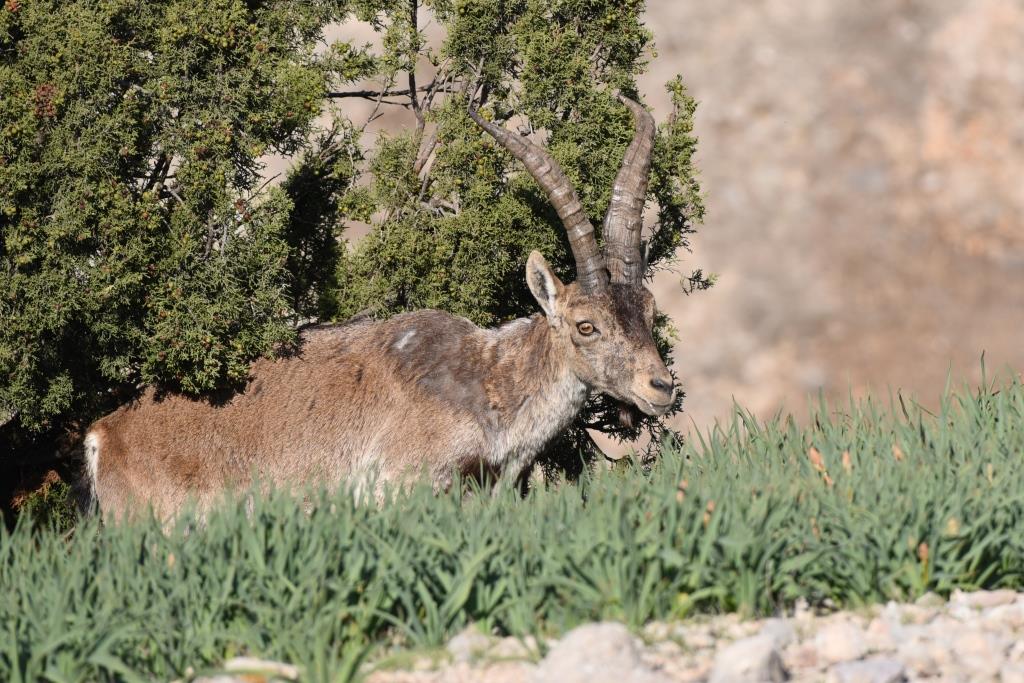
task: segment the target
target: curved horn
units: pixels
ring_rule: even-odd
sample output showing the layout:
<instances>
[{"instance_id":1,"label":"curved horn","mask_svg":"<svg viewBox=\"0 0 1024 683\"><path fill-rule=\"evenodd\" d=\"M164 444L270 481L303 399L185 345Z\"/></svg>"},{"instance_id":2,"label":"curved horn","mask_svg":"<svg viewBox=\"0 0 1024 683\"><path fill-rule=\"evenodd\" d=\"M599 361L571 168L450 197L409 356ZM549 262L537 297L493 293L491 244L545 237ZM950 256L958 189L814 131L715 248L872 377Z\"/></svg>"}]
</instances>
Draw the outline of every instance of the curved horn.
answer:
<instances>
[{"instance_id":1,"label":"curved horn","mask_svg":"<svg viewBox=\"0 0 1024 683\"><path fill-rule=\"evenodd\" d=\"M607 285L608 277L604 258L598 246L593 227L570 181L558 164L545 150L526 139L483 119L474 109L470 108L469 114L473 120L522 163L547 195L565 227L576 264L577 280L583 290L592 293L603 291Z\"/></svg>"},{"instance_id":2,"label":"curved horn","mask_svg":"<svg viewBox=\"0 0 1024 683\"><path fill-rule=\"evenodd\" d=\"M604 253L612 283L640 283L644 268L643 256L641 252L642 216L646 196L656 127L653 117L643 106L618 93L617 98L630 109L635 121L635 136L625 153L623 161L613 186L611 200L605 218L603 230L605 241Z\"/></svg>"}]
</instances>

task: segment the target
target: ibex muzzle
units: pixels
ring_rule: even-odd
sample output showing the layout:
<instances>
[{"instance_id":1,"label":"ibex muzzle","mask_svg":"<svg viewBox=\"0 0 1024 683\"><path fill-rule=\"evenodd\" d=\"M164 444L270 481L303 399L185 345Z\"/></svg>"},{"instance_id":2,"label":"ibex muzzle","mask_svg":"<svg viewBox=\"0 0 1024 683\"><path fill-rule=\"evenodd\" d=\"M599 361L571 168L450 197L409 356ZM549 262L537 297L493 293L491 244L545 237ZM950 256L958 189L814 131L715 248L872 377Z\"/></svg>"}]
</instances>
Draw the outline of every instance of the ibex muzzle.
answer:
<instances>
[{"instance_id":1,"label":"ibex muzzle","mask_svg":"<svg viewBox=\"0 0 1024 683\"><path fill-rule=\"evenodd\" d=\"M642 283L641 225L655 129L650 113L629 99L621 98L634 114L637 130L617 176L604 226L605 248L599 250L592 227L569 180L545 150L469 112L477 123L522 162L548 196L566 228L577 267L577 282L564 286L540 254L533 251L527 263L527 282L544 313L488 330L440 311L415 311L383 321L360 320L344 324L315 326L301 331L298 355L254 363L247 389L223 404L148 391L138 400L95 422L85 438L86 488L105 516L117 518L149 504L163 517L172 515L190 498L206 506L229 488L249 486L255 474L262 482L285 486L315 482L328 485L374 477L378 482L397 481L424 471L440 486L446 486L456 472L521 473L548 442L570 424L592 393L604 393L649 415L663 414L673 405L676 389L653 341L654 299Z\"/></svg>"}]
</instances>

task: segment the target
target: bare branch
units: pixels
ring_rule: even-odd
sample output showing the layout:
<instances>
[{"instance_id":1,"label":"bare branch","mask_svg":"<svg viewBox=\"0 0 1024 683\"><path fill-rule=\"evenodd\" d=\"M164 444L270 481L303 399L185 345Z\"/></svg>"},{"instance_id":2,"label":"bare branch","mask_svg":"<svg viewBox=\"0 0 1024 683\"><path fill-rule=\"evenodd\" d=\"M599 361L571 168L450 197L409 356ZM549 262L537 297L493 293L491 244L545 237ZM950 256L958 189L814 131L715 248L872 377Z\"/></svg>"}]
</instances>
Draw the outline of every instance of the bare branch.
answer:
<instances>
[{"instance_id":1,"label":"bare branch","mask_svg":"<svg viewBox=\"0 0 1024 683\"><path fill-rule=\"evenodd\" d=\"M421 147L413 167L413 172L418 175L424 168L427 162L434 150L437 144L437 130L435 129L427 139L425 143Z\"/></svg>"},{"instance_id":2,"label":"bare branch","mask_svg":"<svg viewBox=\"0 0 1024 683\"><path fill-rule=\"evenodd\" d=\"M164 185L162 189L166 190L170 195L183 205L186 203L175 190L169 186Z\"/></svg>"},{"instance_id":3,"label":"bare branch","mask_svg":"<svg viewBox=\"0 0 1024 683\"><path fill-rule=\"evenodd\" d=\"M207 237L204 250L203 257L205 259L210 255L215 238L215 213L211 210L207 223Z\"/></svg>"},{"instance_id":4,"label":"bare branch","mask_svg":"<svg viewBox=\"0 0 1024 683\"><path fill-rule=\"evenodd\" d=\"M425 121L417 95L416 78L415 73L418 50L414 50L411 56L412 63L408 66L408 90L411 106L417 120L417 131L421 132L425 126ZM418 0L410 0L410 29L412 34L411 38L414 46L418 41Z\"/></svg>"},{"instance_id":5,"label":"bare branch","mask_svg":"<svg viewBox=\"0 0 1024 683\"><path fill-rule=\"evenodd\" d=\"M449 60L447 57L442 64L438 66L438 74L444 74L444 77L439 81L436 76L428 86L424 100L424 108L428 110L432 107L434 97L437 92L455 92L449 87L454 76L451 72L447 71L447 67Z\"/></svg>"},{"instance_id":6,"label":"bare branch","mask_svg":"<svg viewBox=\"0 0 1024 683\"><path fill-rule=\"evenodd\" d=\"M148 176L147 182L143 189L144 192L149 191L159 183L163 183L167 178L167 174L171 165L171 158L166 153L161 152L156 161L152 174Z\"/></svg>"},{"instance_id":7,"label":"bare branch","mask_svg":"<svg viewBox=\"0 0 1024 683\"><path fill-rule=\"evenodd\" d=\"M358 134L364 132L371 122L372 122L378 117L378 113L380 109L386 88L379 92L376 99L376 103L374 108L370 115L360 128Z\"/></svg>"},{"instance_id":8,"label":"bare branch","mask_svg":"<svg viewBox=\"0 0 1024 683\"><path fill-rule=\"evenodd\" d=\"M410 97L410 90L406 88L404 89L366 90L346 91L330 91L325 94L325 97L333 99L350 98L361 98L374 100L379 97ZM436 89L441 92L457 92L456 90L449 87L443 89L439 88L439 84L436 77L428 85L416 87L416 92L428 92Z\"/></svg>"},{"instance_id":9,"label":"bare branch","mask_svg":"<svg viewBox=\"0 0 1024 683\"><path fill-rule=\"evenodd\" d=\"M281 176L281 173L278 173L273 176L269 178L258 188L253 192L252 192L250 196L257 196L272 182Z\"/></svg>"}]
</instances>

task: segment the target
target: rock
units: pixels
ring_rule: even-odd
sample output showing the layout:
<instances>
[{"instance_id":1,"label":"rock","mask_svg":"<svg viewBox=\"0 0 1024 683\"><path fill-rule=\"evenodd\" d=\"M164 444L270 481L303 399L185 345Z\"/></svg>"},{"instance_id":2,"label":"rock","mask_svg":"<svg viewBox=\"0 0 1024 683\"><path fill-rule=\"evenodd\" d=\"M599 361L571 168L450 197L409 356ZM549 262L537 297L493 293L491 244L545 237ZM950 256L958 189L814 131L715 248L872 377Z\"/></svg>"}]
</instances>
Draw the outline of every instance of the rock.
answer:
<instances>
[{"instance_id":1,"label":"rock","mask_svg":"<svg viewBox=\"0 0 1024 683\"><path fill-rule=\"evenodd\" d=\"M1017 663L1008 663L1003 665L1000 671L1000 683L1024 683L1024 665Z\"/></svg>"},{"instance_id":2,"label":"rock","mask_svg":"<svg viewBox=\"0 0 1024 683\"><path fill-rule=\"evenodd\" d=\"M788 620L782 619L768 619L763 624L758 635L768 636L772 641L775 647L780 650L785 648L797 640L797 634L795 628Z\"/></svg>"},{"instance_id":3,"label":"rock","mask_svg":"<svg viewBox=\"0 0 1024 683\"><path fill-rule=\"evenodd\" d=\"M1002 654L999 647L991 636L979 630L965 630L961 629L960 632L951 633L949 640L954 653L960 660L979 659L991 659Z\"/></svg>"},{"instance_id":4,"label":"rock","mask_svg":"<svg viewBox=\"0 0 1024 683\"><path fill-rule=\"evenodd\" d=\"M945 606L946 601L940 596L933 592L926 592L914 601L914 605L927 608L941 608Z\"/></svg>"},{"instance_id":5,"label":"rock","mask_svg":"<svg viewBox=\"0 0 1024 683\"><path fill-rule=\"evenodd\" d=\"M712 661L711 653L704 652L699 654L687 651L675 641L663 641L651 644L644 648L640 654L641 660L653 670L661 672L677 683L705 681L710 670Z\"/></svg>"},{"instance_id":6,"label":"rock","mask_svg":"<svg viewBox=\"0 0 1024 683\"><path fill-rule=\"evenodd\" d=\"M298 667L284 663L247 657L236 657L226 661L224 665L225 671L263 674L276 678L292 681L298 680L300 675Z\"/></svg>"},{"instance_id":7,"label":"rock","mask_svg":"<svg viewBox=\"0 0 1024 683\"><path fill-rule=\"evenodd\" d=\"M684 652L681 646L673 641L668 640L654 643L648 646L641 655L648 656L663 660L678 658L683 656Z\"/></svg>"},{"instance_id":8,"label":"rock","mask_svg":"<svg viewBox=\"0 0 1024 683\"><path fill-rule=\"evenodd\" d=\"M950 603L944 614L940 619L944 617L950 617L963 623L972 622L978 614L978 610L965 603Z\"/></svg>"},{"instance_id":9,"label":"rock","mask_svg":"<svg viewBox=\"0 0 1024 683\"><path fill-rule=\"evenodd\" d=\"M475 626L470 625L450 640L445 648L455 662L470 662L479 658L488 650L492 642L490 638L482 633Z\"/></svg>"},{"instance_id":10,"label":"rock","mask_svg":"<svg viewBox=\"0 0 1024 683\"><path fill-rule=\"evenodd\" d=\"M947 641L956 662L967 671L971 672L972 678L981 679L987 676L995 676L1003 662L1006 648L997 637L975 629L961 630L948 634Z\"/></svg>"},{"instance_id":11,"label":"rock","mask_svg":"<svg viewBox=\"0 0 1024 683\"><path fill-rule=\"evenodd\" d=\"M715 639L711 634L707 628L698 628L694 629L690 629L682 633L682 640L685 647L698 650L715 648Z\"/></svg>"},{"instance_id":12,"label":"rock","mask_svg":"<svg viewBox=\"0 0 1024 683\"><path fill-rule=\"evenodd\" d=\"M861 629L848 621L836 621L825 626L820 630L814 640L820 658L827 663L835 663L857 659L864 655L867 650L867 642Z\"/></svg>"},{"instance_id":13,"label":"rock","mask_svg":"<svg viewBox=\"0 0 1024 683\"><path fill-rule=\"evenodd\" d=\"M711 671L712 663L708 658L702 658L696 661L689 662L682 666L677 666L665 671L671 675L673 680L679 683L704 683L707 681Z\"/></svg>"},{"instance_id":14,"label":"rock","mask_svg":"<svg viewBox=\"0 0 1024 683\"><path fill-rule=\"evenodd\" d=\"M808 602L805 598L801 597L796 600L794 607L794 611L793 618L798 622L808 622L813 620L815 615Z\"/></svg>"},{"instance_id":15,"label":"rock","mask_svg":"<svg viewBox=\"0 0 1024 683\"><path fill-rule=\"evenodd\" d=\"M1024 595L1009 602L1006 596L981 598L1002 603L982 608L971 606L976 594L960 594L955 601L939 608L926 600L913 604L890 604L857 612L808 617L804 622L783 618L743 621L735 615L708 616L686 621L651 624L644 631L644 645L619 623L582 625L559 640L548 640L550 653L535 667L536 645L532 638L491 638L471 628L461 633L448 645L454 661L423 660L401 670L373 669L367 683L514 683L552 681L578 683L737 683L786 680L843 683L887 683L912 680L1024 683ZM199 683L273 683L296 673L294 668L280 673L266 670L249 677L226 671L209 672ZM916 623L924 611L936 615L924 623ZM730 642L732 634L757 633ZM194 673L187 671L183 681L192 682Z\"/></svg>"},{"instance_id":16,"label":"rock","mask_svg":"<svg viewBox=\"0 0 1024 683\"><path fill-rule=\"evenodd\" d=\"M737 641L719 651L709 678L709 683L774 683L787 680L788 676L777 647L771 635L762 634Z\"/></svg>"},{"instance_id":17,"label":"rock","mask_svg":"<svg viewBox=\"0 0 1024 683\"><path fill-rule=\"evenodd\" d=\"M1024 627L1024 605L1016 602L1013 604L1009 604L997 606L990 609L984 610L981 616L983 625L989 630L1000 632L1007 628L1014 629L1019 629Z\"/></svg>"},{"instance_id":18,"label":"rock","mask_svg":"<svg viewBox=\"0 0 1024 683\"><path fill-rule=\"evenodd\" d=\"M760 629L757 623L753 622L739 622L734 624L730 624L724 631L723 635L730 641L734 641L744 639L756 635Z\"/></svg>"},{"instance_id":19,"label":"rock","mask_svg":"<svg viewBox=\"0 0 1024 683\"><path fill-rule=\"evenodd\" d=\"M899 647L897 655L898 659L917 675L923 677L933 676L939 673L940 667L930 647L925 643L919 640L913 640L902 643Z\"/></svg>"},{"instance_id":20,"label":"rock","mask_svg":"<svg viewBox=\"0 0 1024 683\"><path fill-rule=\"evenodd\" d=\"M622 624L605 622L581 626L567 633L558 644L551 649L534 673L534 680L538 683L557 681L561 683L671 683L667 677L646 666L640 659L633 636Z\"/></svg>"},{"instance_id":21,"label":"rock","mask_svg":"<svg viewBox=\"0 0 1024 683\"><path fill-rule=\"evenodd\" d=\"M814 670L818 668L820 663L817 651L812 643L807 642L794 645L785 650L783 660L785 665L792 670Z\"/></svg>"},{"instance_id":22,"label":"rock","mask_svg":"<svg viewBox=\"0 0 1024 683\"><path fill-rule=\"evenodd\" d=\"M957 590L953 594L950 601L953 605L958 604L962 604L977 609L985 609L1002 605L1010 604L1016 601L1018 594L1014 591L1003 589L992 591L977 591L968 593Z\"/></svg>"},{"instance_id":23,"label":"rock","mask_svg":"<svg viewBox=\"0 0 1024 683\"><path fill-rule=\"evenodd\" d=\"M289 681L298 681L300 673L298 668L292 665L284 663L247 657L236 657L225 662L222 668L222 673L200 676L192 679L192 683L275 683Z\"/></svg>"},{"instance_id":24,"label":"rock","mask_svg":"<svg viewBox=\"0 0 1024 683\"><path fill-rule=\"evenodd\" d=\"M643 638L649 642L653 642L672 639L676 636L681 627L677 624L673 624L661 621L653 621L644 625L642 629Z\"/></svg>"},{"instance_id":25,"label":"rock","mask_svg":"<svg viewBox=\"0 0 1024 683\"><path fill-rule=\"evenodd\" d=\"M518 637L509 636L501 639L487 651L488 657L494 659L532 659L538 651L536 639L532 636Z\"/></svg>"},{"instance_id":26,"label":"rock","mask_svg":"<svg viewBox=\"0 0 1024 683\"><path fill-rule=\"evenodd\" d=\"M924 624L928 623L940 615L940 608L920 605L906 605L900 612L900 617L901 623Z\"/></svg>"},{"instance_id":27,"label":"rock","mask_svg":"<svg viewBox=\"0 0 1024 683\"><path fill-rule=\"evenodd\" d=\"M869 623L865 633L867 647L871 650L877 652L888 652L897 648L897 641L903 629L898 625L886 619L880 617L876 617Z\"/></svg>"},{"instance_id":28,"label":"rock","mask_svg":"<svg viewBox=\"0 0 1024 683\"><path fill-rule=\"evenodd\" d=\"M831 669L826 680L832 683L900 683L907 680L904 667L900 662L890 659L872 659L840 663Z\"/></svg>"}]
</instances>

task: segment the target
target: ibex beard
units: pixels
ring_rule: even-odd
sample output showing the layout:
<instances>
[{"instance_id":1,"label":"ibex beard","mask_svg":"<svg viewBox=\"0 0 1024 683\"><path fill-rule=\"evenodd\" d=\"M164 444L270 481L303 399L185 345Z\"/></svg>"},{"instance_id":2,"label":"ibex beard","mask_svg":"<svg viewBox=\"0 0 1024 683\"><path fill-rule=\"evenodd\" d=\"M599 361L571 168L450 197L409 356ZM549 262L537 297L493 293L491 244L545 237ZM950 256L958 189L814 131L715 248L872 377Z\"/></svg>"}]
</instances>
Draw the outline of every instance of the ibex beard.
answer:
<instances>
[{"instance_id":1,"label":"ibex beard","mask_svg":"<svg viewBox=\"0 0 1024 683\"><path fill-rule=\"evenodd\" d=\"M641 224L654 135L654 121L640 105L621 97L634 114L637 130L615 182L604 228L606 248L599 250L593 229L568 179L545 150L470 112L475 121L518 158L546 192L565 225L576 262L577 281L565 286L538 252L531 253L526 266L526 282L543 312L493 329L482 329L467 320L434 310L413 311L383 321L363 320L305 328L300 335L300 351L292 356L255 362L247 389L221 404L147 389L140 398L92 424L84 440L85 488L106 519L118 519L150 506L159 517L169 518L191 499L204 508L231 489L246 488L254 479L280 487L357 483L371 476L378 483L401 482L424 471L438 487L447 487L456 474L474 475L482 471L514 478L530 465L544 446L570 424L592 394L603 393L646 414L663 415L675 402L675 386L651 336L655 313L654 298L642 284Z\"/></svg>"}]
</instances>

